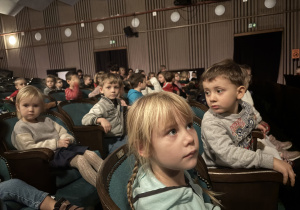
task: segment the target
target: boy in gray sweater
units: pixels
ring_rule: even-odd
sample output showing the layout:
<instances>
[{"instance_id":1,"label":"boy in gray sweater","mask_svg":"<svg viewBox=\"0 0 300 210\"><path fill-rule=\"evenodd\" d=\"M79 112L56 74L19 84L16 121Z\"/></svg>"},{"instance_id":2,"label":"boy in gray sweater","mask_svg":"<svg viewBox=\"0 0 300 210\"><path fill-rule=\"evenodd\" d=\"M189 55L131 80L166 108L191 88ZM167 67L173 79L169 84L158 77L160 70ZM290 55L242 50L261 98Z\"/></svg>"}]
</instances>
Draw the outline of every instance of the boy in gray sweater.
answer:
<instances>
[{"instance_id":1,"label":"boy in gray sweater","mask_svg":"<svg viewBox=\"0 0 300 210\"><path fill-rule=\"evenodd\" d=\"M100 92L104 94L101 98L99 102L93 106L91 110L83 117L82 122L83 125L102 125L106 134L104 140L106 145L107 143L109 153L113 152L116 149L126 143L124 136L124 126L123 111L124 107L121 105L121 101L117 98L122 88L122 80L116 75L111 73L107 73L102 75L101 81L99 84Z\"/></svg>"},{"instance_id":2,"label":"boy in gray sweater","mask_svg":"<svg viewBox=\"0 0 300 210\"><path fill-rule=\"evenodd\" d=\"M208 166L224 166L234 168L264 168L273 169L283 174L283 183L287 183L289 177L293 187L295 181L295 174L290 164L282 160L275 158L273 154L267 153L260 149L256 151L252 150L253 145L251 133L253 129L260 128L252 107L248 103L241 101L245 91L244 83L246 75L237 64L230 60L225 60L212 66L204 72L201 78L201 83L203 87L207 102L210 108L205 114L203 118L201 131L204 150L203 157Z\"/></svg>"}]
</instances>

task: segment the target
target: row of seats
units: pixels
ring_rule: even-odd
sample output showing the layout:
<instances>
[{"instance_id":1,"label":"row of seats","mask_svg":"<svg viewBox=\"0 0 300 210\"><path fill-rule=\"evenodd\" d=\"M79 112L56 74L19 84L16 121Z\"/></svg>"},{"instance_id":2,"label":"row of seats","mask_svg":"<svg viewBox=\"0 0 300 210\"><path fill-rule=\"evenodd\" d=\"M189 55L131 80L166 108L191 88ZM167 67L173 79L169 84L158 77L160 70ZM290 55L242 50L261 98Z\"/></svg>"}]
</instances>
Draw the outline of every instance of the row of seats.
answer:
<instances>
[{"instance_id":1,"label":"row of seats","mask_svg":"<svg viewBox=\"0 0 300 210\"><path fill-rule=\"evenodd\" d=\"M48 149L36 149L24 152L16 151L11 142L10 137L14 125L18 120L13 112L0 116L1 135L1 152L7 160L10 167L11 177L19 178L40 189L55 194L58 198L62 196L79 206L96 206L100 198L103 209L129 209L126 193L126 186L133 169L134 160L133 156L127 156L127 149L126 145L120 148L108 156L104 161L99 174L97 182L98 198L96 190L82 178L76 169L64 170L54 170L49 167L49 162L53 156L53 152ZM277 209L279 185L282 181L282 175L272 170L260 169L236 169L222 168L208 169L200 155L199 156L196 170L189 171L193 177L198 179L202 186L217 192L224 193L217 197L226 209L254 209L258 207L261 209ZM92 150L99 150L102 157L106 157L106 152L102 145L103 129L99 126L82 126L81 121L83 115L87 113L96 102L88 99L68 101L61 102L58 106L58 112L49 111L44 114L62 125L67 129L70 134L75 136L78 144L89 145ZM200 143L199 154L203 154L203 145L201 139L201 120L207 108L198 102L190 101L190 105L195 114L194 121L194 126L199 137ZM254 138L261 137L258 132L253 134ZM210 202L209 198L205 196L206 201Z\"/></svg>"}]
</instances>

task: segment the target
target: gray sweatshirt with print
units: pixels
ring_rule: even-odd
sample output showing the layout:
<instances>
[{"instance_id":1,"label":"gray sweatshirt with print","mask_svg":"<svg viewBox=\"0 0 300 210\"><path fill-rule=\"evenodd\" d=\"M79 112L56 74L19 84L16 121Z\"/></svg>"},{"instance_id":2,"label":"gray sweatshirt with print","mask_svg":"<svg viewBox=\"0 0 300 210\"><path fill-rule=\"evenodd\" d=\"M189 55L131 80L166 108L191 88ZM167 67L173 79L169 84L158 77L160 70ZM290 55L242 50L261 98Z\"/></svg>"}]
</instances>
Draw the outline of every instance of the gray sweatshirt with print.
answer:
<instances>
[{"instance_id":1,"label":"gray sweatshirt with print","mask_svg":"<svg viewBox=\"0 0 300 210\"><path fill-rule=\"evenodd\" d=\"M203 142L204 152L202 156L208 166L216 166L216 165L234 168L264 168L273 169L273 155L265 154L258 148L256 152L252 150L252 140L251 131L258 125L257 119L250 104L240 101L240 105L243 109L237 114L231 114L227 113L219 114L215 114L210 108L204 115L201 128L201 137Z\"/></svg>"}]
</instances>

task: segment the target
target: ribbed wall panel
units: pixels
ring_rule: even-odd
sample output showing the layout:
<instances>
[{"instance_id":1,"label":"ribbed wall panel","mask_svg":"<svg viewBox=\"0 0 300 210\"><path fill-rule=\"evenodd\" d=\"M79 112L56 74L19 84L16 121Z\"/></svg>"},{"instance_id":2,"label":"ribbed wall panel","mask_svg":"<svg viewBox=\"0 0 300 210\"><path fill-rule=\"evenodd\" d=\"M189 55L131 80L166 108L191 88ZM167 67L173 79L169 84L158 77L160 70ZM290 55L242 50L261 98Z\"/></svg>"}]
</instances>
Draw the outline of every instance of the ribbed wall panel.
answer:
<instances>
[{"instance_id":1,"label":"ribbed wall panel","mask_svg":"<svg viewBox=\"0 0 300 210\"><path fill-rule=\"evenodd\" d=\"M127 47L129 66L156 72L161 64L165 64L172 69L178 66L186 68L206 68L216 61L224 57L233 58L234 35L249 35L253 33L276 30L282 30L283 39L279 78L280 83L284 82L283 74L294 74L297 65L300 65L299 61L293 61L291 57L291 50L300 48L300 0L277 0L275 8L267 9L264 5L264 0L250 0L245 3L241 0L234 0L224 2L201 5L166 11L159 11L154 18L151 13L136 16L140 19L141 26L132 29L141 33L143 38L127 38L124 34L123 28L131 24L133 16L116 18L104 21L106 30L102 33L95 31L96 23L85 23L83 28L78 23L71 28L76 37L62 39L64 27L56 27L62 24L69 23L60 21L60 17L70 21L63 13L62 3L55 1L48 6L43 12L44 25L49 28L41 30L42 40L38 43L34 38L35 31L25 32L25 36L18 35L18 41L16 45L12 46L5 43L4 36L0 36L0 54L3 58L0 62L0 67L4 68L13 65L13 60L8 62L7 58L11 59L15 56L20 56L15 60L20 60L20 67L12 66L15 69L23 69L24 75L29 77L36 74L35 66L42 62L35 61L36 57L31 48L39 46L48 50L49 57L45 58L50 64L50 68L66 68L64 55L68 55L68 67L70 62L70 47L63 47L67 42L77 43L71 46L78 44L78 51L72 53L80 59L76 64L76 68L81 68L87 73L93 74L95 70L94 49ZM109 0L105 1L85 0L80 0L73 7L76 22L87 21L101 17L113 17L134 12L142 12L169 7L173 7L173 0L136 0L136 4L130 0ZM16 17L16 30L31 30L37 23L31 23L34 19L35 13L25 8ZM12 18L4 18L6 22L1 24L0 31L11 32L15 26ZM214 12L215 7L221 3L226 8L224 16L216 16ZM170 22L170 14L178 10L182 18L176 23ZM188 55L187 60L179 61L174 59L182 46L184 50L184 55ZM103 10L99 15L93 5L96 5ZM256 28L248 28L249 23L257 23ZM105 43L110 40L115 40L115 44L109 45ZM140 48L137 43L147 45ZM178 41L173 45L170 40ZM41 18L41 13L38 14L36 18ZM182 43L177 40L182 36ZM137 60L144 60L136 65ZM203 0L197 0L193 2L203 2ZM148 53L140 53L141 49ZM38 27L44 27L40 22ZM174 62L180 62L177 66ZM61 17L58 12L61 11Z\"/></svg>"},{"instance_id":2,"label":"ribbed wall panel","mask_svg":"<svg viewBox=\"0 0 300 210\"><path fill-rule=\"evenodd\" d=\"M49 28L44 31L46 31L46 35L48 46L48 50L50 66L51 69L60 69L65 68L63 49L63 47L61 37L61 33L60 28L56 27L52 28ZM43 11L44 19L45 26L56 26L60 24L59 18L57 1L55 1L49 5L49 7Z\"/></svg>"}]
</instances>

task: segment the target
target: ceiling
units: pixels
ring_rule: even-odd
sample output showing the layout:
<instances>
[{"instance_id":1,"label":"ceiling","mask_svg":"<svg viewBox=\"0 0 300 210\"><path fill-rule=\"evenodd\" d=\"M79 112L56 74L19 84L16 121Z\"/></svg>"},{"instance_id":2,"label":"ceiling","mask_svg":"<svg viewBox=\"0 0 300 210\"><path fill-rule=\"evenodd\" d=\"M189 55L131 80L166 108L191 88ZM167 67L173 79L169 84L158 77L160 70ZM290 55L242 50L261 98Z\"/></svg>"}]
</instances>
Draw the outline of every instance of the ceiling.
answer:
<instances>
[{"instance_id":1,"label":"ceiling","mask_svg":"<svg viewBox=\"0 0 300 210\"><path fill-rule=\"evenodd\" d=\"M42 11L50 5L54 0L0 0L0 13L3 14L13 16L17 15L24 7L27 7L38 11ZM67 4L72 6L80 0L59 0L59 1Z\"/></svg>"}]
</instances>

